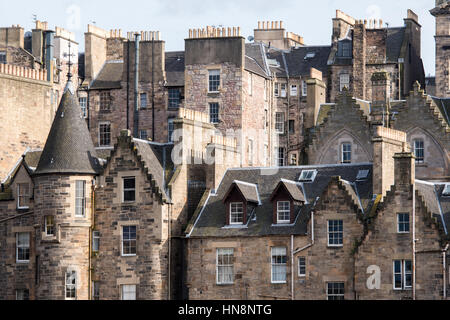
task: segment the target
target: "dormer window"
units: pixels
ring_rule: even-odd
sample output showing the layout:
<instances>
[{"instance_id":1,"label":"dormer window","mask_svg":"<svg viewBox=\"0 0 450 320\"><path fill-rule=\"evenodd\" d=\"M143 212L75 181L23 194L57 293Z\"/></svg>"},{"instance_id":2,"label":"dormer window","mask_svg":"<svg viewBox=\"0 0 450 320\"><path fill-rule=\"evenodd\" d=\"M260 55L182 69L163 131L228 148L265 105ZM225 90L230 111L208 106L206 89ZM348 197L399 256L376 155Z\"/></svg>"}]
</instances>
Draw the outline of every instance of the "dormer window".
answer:
<instances>
[{"instance_id":1,"label":"dormer window","mask_svg":"<svg viewBox=\"0 0 450 320\"><path fill-rule=\"evenodd\" d=\"M244 206L242 202L236 202L234 203L230 203L230 225L239 225L244 223L244 214L243 210Z\"/></svg>"},{"instance_id":2,"label":"dormer window","mask_svg":"<svg viewBox=\"0 0 450 320\"><path fill-rule=\"evenodd\" d=\"M277 204L277 223L280 224L289 224L291 219L290 201L278 201Z\"/></svg>"},{"instance_id":3,"label":"dormer window","mask_svg":"<svg viewBox=\"0 0 450 320\"><path fill-rule=\"evenodd\" d=\"M315 178L317 174L317 170L303 170L300 176L299 181L302 182L314 182Z\"/></svg>"},{"instance_id":4,"label":"dormer window","mask_svg":"<svg viewBox=\"0 0 450 320\"><path fill-rule=\"evenodd\" d=\"M443 191L442 196L450 196L450 184L446 184Z\"/></svg>"}]
</instances>

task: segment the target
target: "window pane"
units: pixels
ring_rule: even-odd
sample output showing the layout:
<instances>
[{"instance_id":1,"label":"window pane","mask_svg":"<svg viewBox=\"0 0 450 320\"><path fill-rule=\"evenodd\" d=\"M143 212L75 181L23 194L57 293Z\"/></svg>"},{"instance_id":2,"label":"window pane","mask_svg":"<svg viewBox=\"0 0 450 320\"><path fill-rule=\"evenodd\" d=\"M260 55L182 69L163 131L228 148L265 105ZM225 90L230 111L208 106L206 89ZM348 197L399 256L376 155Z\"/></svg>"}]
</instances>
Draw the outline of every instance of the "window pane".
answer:
<instances>
[{"instance_id":1,"label":"window pane","mask_svg":"<svg viewBox=\"0 0 450 320\"><path fill-rule=\"evenodd\" d=\"M122 288L122 300L136 300L136 285L123 285Z\"/></svg>"}]
</instances>

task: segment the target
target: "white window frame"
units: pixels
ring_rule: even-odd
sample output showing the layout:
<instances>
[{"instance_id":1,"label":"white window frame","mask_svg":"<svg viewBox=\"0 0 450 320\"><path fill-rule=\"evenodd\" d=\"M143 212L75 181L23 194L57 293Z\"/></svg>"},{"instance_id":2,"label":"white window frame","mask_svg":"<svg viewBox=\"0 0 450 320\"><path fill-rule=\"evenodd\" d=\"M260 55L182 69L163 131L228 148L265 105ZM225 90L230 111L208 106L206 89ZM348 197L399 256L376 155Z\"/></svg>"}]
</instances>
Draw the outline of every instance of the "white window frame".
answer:
<instances>
[{"instance_id":1,"label":"white window frame","mask_svg":"<svg viewBox=\"0 0 450 320\"><path fill-rule=\"evenodd\" d=\"M0 63L3 64L7 64L7 55L5 51L1 52L0 53Z\"/></svg>"},{"instance_id":2,"label":"white window frame","mask_svg":"<svg viewBox=\"0 0 450 320\"><path fill-rule=\"evenodd\" d=\"M412 261L410 260L393 260L393 290L400 291L411 290L412 288ZM396 287L395 278L396 275L400 275L401 277L401 287ZM396 262L400 262L400 267L401 272L400 273L396 273L395 270L395 266ZM410 285L406 286L406 278L407 274L409 275L411 276ZM411 265L411 270L407 273L406 272L406 262L409 262Z\"/></svg>"},{"instance_id":3,"label":"white window frame","mask_svg":"<svg viewBox=\"0 0 450 320\"><path fill-rule=\"evenodd\" d=\"M135 300L136 300L137 295L136 294L137 290L137 286L135 284L132 284L128 285L121 285L121 300L130 300L128 301ZM130 298L125 299L125 297L127 294L135 297L131 299L128 299Z\"/></svg>"},{"instance_id":4,"label":"white window frame","mask_svg":"<svg viewBox=\"0 0 450 320\"><path fill-rule=\"evenodd\" d=\"M17 208L20 209L29 209L29 207L28 205L24 206L21 206L21 199L25 199L24 203L29 203L30 193L30 187L29 183L18 183L17 186ZM21 194L21 186L26 186L24 185L28 186L26 187L27 193L25 194Z\"/></svg>"},{"instance_id":5,"label":"white window frame","mask_svg":"<svg viewBox=\"0 0 450 320\"><path fill-rule=\"evenodd\" d=\"M44 217L45 222L44 226L45 228L45 232L46 236L55 236L56 231L55 222L55 217L53 215L49 215ZM48 232L49 228L53 228L53 233L50 233ZM49 224L48 218L52 218L52 224Z\"/></svg>"},{"instance_id":6,"label":"white window frame","mask_svg":"<svg viewBox=\"0 0 450 320\"><path fill-rule=\"evenodd\" d=\"M345 294L345 283L343 282L327 282L327 300L344 300ZM330 289L329 285L333 285L334 284L342 284L343 286L343 293L334 293L330 294ZM340 299L330 299L330 297L337 297ZM339 298L342 297L342 299Z\"/></svg>"},{"instance_id":7,"label":"white window frame","mask_svg":"<svg viewBox=\"0 0 450 320\"><path fill-rule=\"evenodd\" d=\"M416 158L415 160L416 164L421 164L425 163L425 144L423 139L415 139L414 142L414 155ZM420 149L422 153L422 157L420 157L419 158L418 153ZM422 147L418 147L418 143L421 143Z\"/></svg>"},{"instance_id":8,"label":"white window frame","mask_svg":"<svg viewBox=\"0 0 450 320\"><path fill-rule=\"evenodd\" d=\"M234 248L216 248L216 285L229 285L234 284L234 261L233 263L234 255ZM222 255L222 259L218 258ZM229 272L231 269L231 273Z\"/></svg>"},{"instance_id":9,"label":"white window frame","mask_svg":"<svg viewBox=\"0 0 450 320\"><path fill-rule=\"evenodd\" d=\"M304 79L302 82L302 96L305 97L307 96L307 83Z\"/></svg>"},{"instance_id":10,"label":"white window frame","mask_svg":"<svg viewBox=\"0 0 450 320\"><path fill-rule=\"evenodd\" d=\"M290 224L291 222L291 203L288 201L278 201L277 204L277 224ZM280 219L280 215L281 216L286 214L286 212L289 218L288 220L284 219ZM287 210L285 206L285 205L287 204Z\"/></svg>"},{"instance_id":11,"label":"white window frame","mask_svg":"<svg viewBox=\"0 0 450 320\"><path fill-rule=\"evenodd\" d=\"M446 184L445 184L442 194L442 196L446 197L450 196L450 184L448 183Z\"/></svg>"},{"instance_id":12,"label":"white window frame","mask_svg":"<svg viewBox=\"0 0 450 320\"><path fill-rule=\"evenodd\" d=\"M79 97L79 103L82 113L83 118L87 118L87 97Z\"/></svg>"},{"instance_id":13,"label":"white window frame","mask_svg":"<svg viewBox=\"0 0 450 320\"><path fill-rule=\"evenodd\" d=\"M135 225L131 225L129 226L122 226L121 235L121 256L126 257L137 256L137 237L138 227ZM124 245L125 241L128 242L136 241L135 242L135 247L134 245L135 251L135 253L124 253ZM124 228L131 228L133 227L136 229L135 234L135 238L125 239L124 236Z\"/></svg>"},{"instance_id":14,"label":"white window frame","mask_svg":"<svg viewBox=\"0 0 450 320\"><path fill-rule=\"evenodd\" d=\"M147 109L148 103L148 97L147 93L143 92L144 93L140 93L139 98L139 105L140 109Z\"/></svg>"},{"instance_id":15,"label":"white window frame","mask_svg":"<svg viewBox=\"0 0 450 320\"><path fill-rule=\"evenodd\" d=\"M274 86L274 95L275 97L279 97L280 95L280 85L279 83L275 83Z\"/></svg>"},{"instance_id":16,"label":"white window frame","mask_svg":"<svg viewBox=\"0 0 450 320\"><path fill-rule=\"evenodd\" d=\"M397 233L403 234L407 234L410 233L410 223L411 225L410 217L409 213L398 213L397 216ZM406 222L408 226L408 230L406 231L401 231L400 228L401 223L402 225L406 224ZM400 216L402 215L406 215L408 218L408 222L400 221Z\"/></svg>"},{"instance_id":17,"label":"white window frame","mask_svg":"<svg viewBox=\"0 0 450 320\"><path fill-rule=\"evenodd\" d=\"M31 240L31 236L29 232L19 232L17 233L16 234L16 263L24 264L29 263L30 255L31 251L30 249L31 245L30 244ZM19 259L19 249L26 250L28 250L28 259L24 260ZM21 235L26 235L28 238L27 242L21 243L19 243L20 234Z\"/></svg>"},{"instance_id":18,"label":"white window frame","mask_svg":"<svg viewBox=\"0 0 450 320\"><path fill-rule=\"evenodd\" d=\"M111 111L111 92L109 91L101 91L99 94L99 110L100 112L107 111L105 112ZM59 92L58 95L59 97Z\"/></svg>"},{"instance_id":19,"label":"white window frame","mask_svg":"<svg viewBox=\"0 0 450 320\"><path fill-rule=\"evenodd\" d=\"M271 250L271 283L274 284L283 284L287 283L287 251L286 247L272 247ZM284 280L274 280L274 275L276 274L280 274L280 275L284 274ZM284 257L284 263L282 262L278 262L276 258L283 257ZM285 272L276 272L279 267L281 271L283 268Z\"/></svg>"},{"instance_id":20,"label":"white window frame","mask_svg":"<svg viewBox=\"0 0 450 320\"><path fill-rule=\"evenodd\" d=\"M244 223L244 203L242 202L231 202L230 204L229 211L229 224L232 225L243 225ZM233 218L240 213L243 221L239 222L233 221ZM241 210L242 211L236 211L240 206Z\"/></svg>"},{"instance_id":21,"label":"white window frame","mask_svg":"<svg viewBox=\"0 0 450 320\"><path fill-rule=\"evenodd\" d=\"M353 162L352 161L352 144L348 142L345 142L341 144L341 163L345 164ZM345 155L349 156L349 160L345 160ZM349 151L348 148L345 147L349 147Z\"/></svg>"},{"instance_id":22,"label":"white window frame","mask_svg":"<svg viewBox=\"0 0 450 320\"><path fill-rule=\"evenodd\" d=\"M210 102L209 105L209 109L210 123L214 124L218 124L220 121L220 104L217 102ZM214 111L216 112L211 112Z\"/></svg>"},{"instance_id":23,"label":"white window frame","mask_svg":"<svg viewBox=\"0 0 450 320\"><path fill-rule=\"evenodd\" d=\"M280 86L280 97L282 98L286 98L287 96L287 84L285 83L281 83Z\"/></svg>"},{"instance_id":24,"label":"white window frame","mask_svg":"<svg viewBox=\"0 0 450 320\"><path fill-rule=\"evenodd\" d=\"M253 165L254 159L254 140L250 138L248 138L248 159L249 165Z\"/></svg>"},{"instance_id":25,"label":"white window frame","mask_svg":"<svg viewBox=\"0 0 450 320\"><path fill-rule=\"evenodd\" d=\"M173 140L174 126L174 120L173 118L169 118L168 121L168 141L169 143L175 141Z\"/></svg>"},{"instance_id":26,"label":"white window frame","mask_svg":"<svg viewBox=\"0 0 450 320\"><path fill-rule=\"evenodd\" d=\"M276 151L276 163L277 167L284 167L286 164L285 157L286 159L286 152L284 147L277 147L275 153Z\"/></svg>"},{"instance_id":27,"label":"white window frame","mask_svg":"<svg viewBox=\"0 0 450 320\"><path fill-rule=\"evenodd\" d=\"M301 256L299 257L298 258L298 276L301 277L306 277L306 258L305 256ZM303 273L302 271L303 268Z\"/></svg>"},{"instance_id":28,"label":"white window frame","mask_svg":"<svg viewBox=\"0 0 450 320\"><path fill-rule=\"evenodd\" d=\"M168 107L173 109L175 108L179 108L181 101L181 94L179 89L177 88L169 88L168 93Z\"/></svg>"},{"instance_id":29,"label":"white window frame","mask_svg":"<svg viewBox=\"0 0 450 320\"><path fill-rule=\"evenodd\" d=\"M350 83L350 75L346 73L342 73L344 74L340 74L339 79L340 88L340 92L342 92L344 88L344 87L348 87L346 88L349 89Z\"/></svg>"},{"instance_id":30,"label":"white window frame","mask_svg":"<svg viewBox=\"0 0 450 320\"><path fill-rule=\"evenodd\" d=\"M132 203L136 202L136 188L137 180L135 176L125 176L127 177L122 177L122 203ZM132 180L130 179L134 179L134 188L125 188L125 180ZM130 192L133 191L134 193L134 200L125 200L125 192Z\"/></svg>"},{"instance_id":31,"label":"white window frame","mask_svg":"<svg viewBox=\"0 0 450 320\"><path fill-rule=\"evenodd\" d=\"M295 97L298 95L298 86L296 84L292 84L291 86L290 84L290 96Z\"/></svg>"},{"instance_id":32,"label":"white window frame","mask_svg":"<svg viewBox=\"0 0 450 320\"><path fill-rule=\"evenodd\" d=\"M92 251L95 252L99 252L100 240L100 231L94 230L92 232Z\"/></svg>"},{"instance_id":33,"label":"white window frame","mask_svg":"<svg viewBox=\"0 0 450 320\"><path fill-rule=\"evenodd\" d=\"M309 183L314 182L315 179L317 175L317 170L303 170L300 175L299 180L300 182Z\"/></svg>"},{"instance_id":34,"label":"white window frame","mask_svg":"<svg viewBox=\"0 0 450 320\"><path fill-rule=\"evenodd\" d=\"M340 219L337 219L333 220L328 220L327 223L327 243L328 247L343 247L344 229L343 222L344 221ZM330 222L336 223L341 222L342 226L342 230L340 231L330 231ZM341 243L336 244L332 243L330 243L331 238L330 235L334 234L332 235L337 235L341 234Z\"/></svg>"},{"instance_id":35,"label":"white window frame","mask_svg":"<svg viewBox=\"0 0 450 320\"><path fill-rule=\"evenodd\" d=\"M99 147L110 147L111 145L111 122L107 121L109 122L99 122L98 132L99 136L98 137L98 141ZM109 142L109 144L106 144L102 143L102 139L103 141L108 140L105 138L108 138ZM103 130L102 132L102 127L105 128L109 128L109 131Z\"/></svg>"},{"instance_id":36,"label":"white window frame","mask_svg":"<svg viewBox=\"0 0 450 320\"><path fill-rule=\"evenodd\" d=\"M82 180L76 180L75 185L75 216L78 217L85 217L86 215L86 181ZM80 191L80 185L80 183L82 187ZM81 209L81 213L80 215L80 211Z\"/></svg>"},{"instance_id":37,"label":"white window frame","mask_svg":"<svg viewBox=\"0 0 450 320\"><path fill-rule=\"evenodd\" d=\"M76 300L77 294L77 274L75 270L67 270L65 274L65 300ZM75 292L73 298L72 295L71 291ZM73 283L67 281L71 281L72 280L75 282ZM69 292L70 296L68 298L68 294Z\"/></svg>"},{"instance_id":38,"label":"white window frame","mask_svg":"<svg viewBox=\"0 0 450 320\"><path fill-rule=\"evenodd\" d=\"M100 300L100 294L99 281L92 281L92 300Z\"/></svg>"},{"instance_id":39,"label":"white window frame","mask_svg":"<svg viewBox=\"0 0 450 320\"><path fill-rule=\"evenodd\" d=\"M139 133L139 139L144 140L148 140L148 135L147 130L140 130Z\"/></svg>"},{"instance_id":40,"label":"white window frame","mask_svg":"<svg viewBox=\"0 0 450 320\"><path fill-rule=\"evenodd\" d=\"M276 112L275 115L275 132L278 134L284 134L285 132L285 116L284 112Z\"/></svg>"},{"instance_id":41,"label":"white window frame","mask_svg":"<svg viewBox=\"0 0 450 320\"><path fill-rule=\"evenodd\" d=\"M212 70L208 70L208 93L218 93L220 90L221 79L220 72L221 74L220 69L210 69ZM212 90L210 89L214 89L214 86L216 90ZM217 77L218 77L218 79L214 78ZM218 85L217 83L218 81Z\"/></svg>"}]
</instances>

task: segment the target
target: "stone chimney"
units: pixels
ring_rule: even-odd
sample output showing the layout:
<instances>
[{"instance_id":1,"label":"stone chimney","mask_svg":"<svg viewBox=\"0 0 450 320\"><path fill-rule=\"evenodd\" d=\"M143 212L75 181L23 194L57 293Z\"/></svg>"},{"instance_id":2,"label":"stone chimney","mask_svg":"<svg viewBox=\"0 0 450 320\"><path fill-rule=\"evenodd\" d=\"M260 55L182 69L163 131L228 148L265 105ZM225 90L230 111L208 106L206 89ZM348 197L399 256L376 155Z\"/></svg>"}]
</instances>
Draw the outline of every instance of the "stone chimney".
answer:
<instances>
[{"instance_id":1,"label":"stone chimney","mask_svg":"<svg viewBox=\"0 0 450 320\"><path fill-rule=\"evenodd\" d=\"M305 129L313 128L317 122L318 115L320 110L320 106L326 102L326 86L322 79L322 72L312 67L310 71L310 76L306 83L307 83L307 106L305 115L304 124Z\"/></svg>"},{"instance_id":2,"label":"stone chimney","mask_svg":"<svg viewBox=\"0 0 450 320\"><path fill-rule=\"evenodd\" d=\"M353 84L353 93L354 97L359 99L366 100L366 69L367 57L366 53L367 41L366 31L367 21L362 21L360 20L355 23L353 34L353 55L354 59L353 68L353 77L354 75Z\"/></svg>"},{"instance_id":3,"label":"stone chimney","mask_svg":"<svg viewBox=\"0 0 450 320\"><path fill-rule=\"evenodd\" d=\"M371 78L372 84L372 105L371 109L372 123L375 125L379 125L387 127L389 126L389 111L390 89L390 77L388 72L382 71L382 72L374 72Z\"/></svg>"},{"instance_id":4,"label":"stone chimney","mask_svg":"<svg viewBox=\"0 0 450 320\"><path fill-rule=\"evenodd\" d=\"M405 132L400 131L380 126L376 126L372 141L373 143L373 194L380 194L384 197L386 193L396 181L400 181L397 177L395 171L396 162L394 160L394 156L397 154L403 154L407 149L407 138ZM399 160L400 164L404 160Z\"/></svg>"},{"instance_id":5,"label":"stone chimney","mask_svg":"<svg viewBox=\"0 0 450 320\"><path fill-rule=\"evenodd\" d=\"M403 147L403 151L394 155L394 162L395 184L397 188L409 190L410 186L415 183L415 158L412 152L410 152L409 148L405 142Z\"/></svg>"}]
</instances>

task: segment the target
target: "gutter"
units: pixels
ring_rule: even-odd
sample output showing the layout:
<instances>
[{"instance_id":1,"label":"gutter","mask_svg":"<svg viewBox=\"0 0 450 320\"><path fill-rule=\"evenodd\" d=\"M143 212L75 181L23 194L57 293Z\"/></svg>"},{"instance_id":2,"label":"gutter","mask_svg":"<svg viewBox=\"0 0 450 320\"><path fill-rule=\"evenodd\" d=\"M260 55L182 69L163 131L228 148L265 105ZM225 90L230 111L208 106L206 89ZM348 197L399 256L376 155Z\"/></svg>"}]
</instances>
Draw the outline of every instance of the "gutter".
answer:
<instances>
[{"instance_id":1,"label":"gutter","mask_svg":"<svg viewBox=\"0 0 450 320\"><path fill-rule=\"evenodd\" d=\"M442 252L443 262L443 300L447 300L447 296L446 283L447 282L446 277L446 254L449 247L449 244L447 244L445 248L444 248Z\"/></svg>"}]
</instances>

